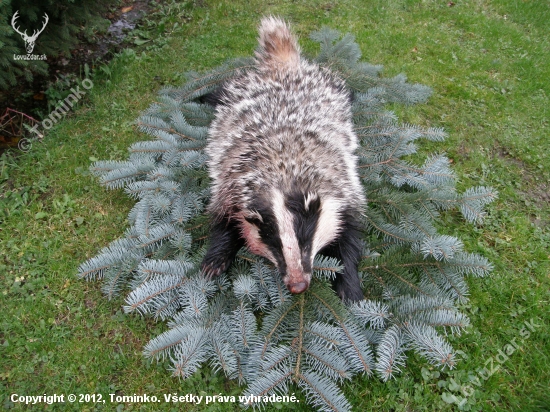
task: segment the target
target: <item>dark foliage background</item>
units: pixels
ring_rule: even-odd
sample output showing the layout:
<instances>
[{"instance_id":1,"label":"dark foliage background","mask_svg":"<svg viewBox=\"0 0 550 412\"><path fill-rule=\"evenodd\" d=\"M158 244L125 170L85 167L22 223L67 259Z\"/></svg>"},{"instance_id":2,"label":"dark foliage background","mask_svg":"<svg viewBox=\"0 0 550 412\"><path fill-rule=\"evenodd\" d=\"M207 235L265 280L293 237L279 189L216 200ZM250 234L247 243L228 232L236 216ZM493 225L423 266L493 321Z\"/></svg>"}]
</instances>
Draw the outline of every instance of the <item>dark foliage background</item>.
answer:
<instances>
[{"instance_id":1,"label":"dark foliage background","mask_svg":"<svg viewBox=\"0 0 550 412\"><path fill-rule=\"evenodd\" d=\"M81 39L91 40L95 32L100 28L106 28L108 23L100 14L116 1L110 0L49 0L43 1L1 0L0 8L0 91L16 85L20 78L30 82L35 74L46 74L48 69L48 62L54 60L60 56L71 56L71 51ZM43 32L39 36L32 54L46 54L48 61L35 61L15 60L13 55L26 54L24 41L11 25L12 16L19 10L17 25L22 33L26 30L29 35L35 30L41 28L45 13L49 16L49 21Z\"/></svg>"}]
</instances>

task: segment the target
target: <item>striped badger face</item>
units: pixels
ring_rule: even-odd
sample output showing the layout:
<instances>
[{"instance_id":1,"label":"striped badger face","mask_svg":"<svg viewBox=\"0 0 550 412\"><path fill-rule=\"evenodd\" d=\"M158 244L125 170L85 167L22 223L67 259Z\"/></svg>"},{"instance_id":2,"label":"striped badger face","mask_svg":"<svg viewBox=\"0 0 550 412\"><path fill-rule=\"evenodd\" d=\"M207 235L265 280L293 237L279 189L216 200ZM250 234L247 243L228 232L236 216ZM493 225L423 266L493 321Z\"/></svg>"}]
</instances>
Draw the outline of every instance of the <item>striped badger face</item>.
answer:
<instances>
[{"instance_id":1,"label":"striped badger face","mask_svg":"<svg viewBox=\"0 0 550 412\"><path fill-rule=\"evenodd\" d=\"M313 260L318 251L335 239L338 235L339 221L336 211L337 201L328 199L322 201L316 193L309 193L295 192L286 196L275 188L270 194L269 200L258 198L252 202L247 211L243 212L243 217L240 223L242 236L245 240L249 249L254 253L265 257L275 264L285 284L291 293L296 294L304 292L309 286L311 280Z\"/></svg>"},{"instance_id":2,"label":"striped badger face","mask_svg":"<svg viewBox=\"0 0 550 412\"><path fill-rule=\"evenodd\" d=\"M357 268L362 248L360 237L361 226L359 222L357 212L349 208L339 199L325 195L322 199L316 192L295 191L285 195L278 188L253 197L248 207L216 221L212 228L210 246L202 264L202 272L209 279L227 270L241 247L245 245L255 254L263 256L274 263L289 291L294 294L303 293L310 286L314 256L319 252L325 256L337 258L344 266L343 272L337 273L331 284L342 300L358 301L363 299Z\"/></svg>"}]
</instances>

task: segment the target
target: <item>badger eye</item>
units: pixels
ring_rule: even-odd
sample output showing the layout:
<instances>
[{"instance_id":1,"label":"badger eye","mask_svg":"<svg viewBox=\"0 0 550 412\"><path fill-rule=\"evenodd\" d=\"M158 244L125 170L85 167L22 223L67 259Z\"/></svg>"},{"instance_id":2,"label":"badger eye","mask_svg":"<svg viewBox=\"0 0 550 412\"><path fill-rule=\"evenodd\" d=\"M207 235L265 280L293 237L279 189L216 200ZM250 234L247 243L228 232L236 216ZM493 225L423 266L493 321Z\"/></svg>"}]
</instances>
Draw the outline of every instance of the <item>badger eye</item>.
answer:
<instances>
[{"instance_id":1,"label":"badger eye","mask_svg":"<svg viewBox=\"0 0 550 412\"><path fill-rule=\"evenodd\" d=\"M250 223L256 226L256 227L260 227L261 223L262 225L262 220L259 218L255 216L251 216L253 217L245 217L245 220Z\"/></svg>"}]
</instances>

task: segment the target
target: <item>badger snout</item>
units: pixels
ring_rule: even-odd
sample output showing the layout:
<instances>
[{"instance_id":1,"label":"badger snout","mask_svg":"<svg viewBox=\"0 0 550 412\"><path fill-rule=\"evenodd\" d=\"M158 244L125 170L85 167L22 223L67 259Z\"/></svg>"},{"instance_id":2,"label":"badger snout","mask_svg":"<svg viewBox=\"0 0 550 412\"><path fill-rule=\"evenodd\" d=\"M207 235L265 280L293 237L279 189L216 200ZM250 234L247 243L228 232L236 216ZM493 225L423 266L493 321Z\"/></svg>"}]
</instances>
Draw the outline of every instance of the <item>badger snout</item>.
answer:
<instances>
[{"instance_id":1,"label":"badger snout","mask_svg":"<svg viewBox=\"0 0 550 412\"><path fill-rule=\"evenodd\" d=\"M286 276L283 276L283 280L290 293L295 294L300 294L304 292L309 288L311 279L311 272L295 269L287 272Z\"/></svg>"},{"instance_id":2,"label":"badger snout","mask_svg":"<svg viewBox=\"0 0 550 412\"><path fill-rule=\"evenodd\" d=\"M309 285L309 282L304 280L305 281L294 283L288 283L287 286L288 290L293 294L300 294L304 292L308 289Z\"/></svg>"}]
</instances>

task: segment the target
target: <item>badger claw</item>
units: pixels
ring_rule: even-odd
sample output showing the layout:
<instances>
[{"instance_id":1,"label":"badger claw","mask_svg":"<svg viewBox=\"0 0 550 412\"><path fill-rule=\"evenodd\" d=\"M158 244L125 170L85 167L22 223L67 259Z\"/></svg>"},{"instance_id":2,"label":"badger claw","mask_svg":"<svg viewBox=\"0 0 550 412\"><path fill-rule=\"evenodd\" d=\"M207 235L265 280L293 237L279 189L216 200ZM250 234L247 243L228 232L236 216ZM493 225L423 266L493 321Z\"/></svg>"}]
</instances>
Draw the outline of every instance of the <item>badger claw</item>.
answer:
<instances>
[{"instance_id":1,"label":"badger claw","mask_svg":"<svg viewBox=\"0 0 550 412\"><path fill-rule=\"evenodd\" d=\"M218 265L214 262L207 263L206 258L201 265L201 272L204 277L208 280L210 280L216 277L217 277L224 272L225 272L229 264L226 264Z\"/></svg>"}]
</instances>

